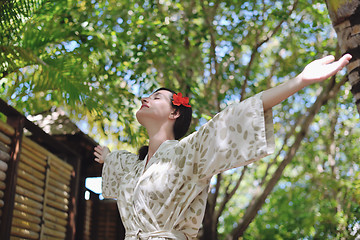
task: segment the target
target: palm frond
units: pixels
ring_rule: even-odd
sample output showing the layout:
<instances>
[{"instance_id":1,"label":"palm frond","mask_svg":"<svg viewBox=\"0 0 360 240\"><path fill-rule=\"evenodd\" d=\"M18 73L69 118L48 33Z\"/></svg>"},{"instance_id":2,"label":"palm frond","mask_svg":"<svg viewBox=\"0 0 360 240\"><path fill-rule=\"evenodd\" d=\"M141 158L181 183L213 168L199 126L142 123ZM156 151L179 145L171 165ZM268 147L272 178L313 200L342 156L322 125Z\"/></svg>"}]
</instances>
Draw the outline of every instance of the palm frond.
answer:
<instances>
[{"instance_id":1,"label":"palm frond","mask_svg":"<svg viewBox=\"0 0 360 240\"><path fill-rule=\"evenodd\" d=\"M22 0L18 1L14 0L7 0L0 2L0 43L4 44L16 39L21 30L26 22L41 6L43 2L42 0Z\"/></svg>"},{"instance_id":2,"label":"palm frond","mask_svg":"<svg viewBox=\"0 0 360 240\"><path fill-rule=\"evenodd\" d=\"M45 65L47 64L43 61L34 53L31 50L16 46L10 46L0 45L0 78L6 77L9 73L13 72L23 67L30 65L37 64Z\"/></svg>"}]
</instances>

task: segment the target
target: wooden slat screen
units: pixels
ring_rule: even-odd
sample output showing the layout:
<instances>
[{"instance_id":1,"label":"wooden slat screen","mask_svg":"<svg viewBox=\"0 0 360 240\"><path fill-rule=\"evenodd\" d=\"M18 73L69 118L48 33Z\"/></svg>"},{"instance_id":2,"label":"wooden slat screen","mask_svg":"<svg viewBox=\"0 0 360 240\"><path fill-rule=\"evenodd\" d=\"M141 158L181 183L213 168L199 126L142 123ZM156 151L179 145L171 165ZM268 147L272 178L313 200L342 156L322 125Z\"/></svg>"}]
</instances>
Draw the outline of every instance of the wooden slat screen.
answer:
<instances>
[{"instance_id":1,"label":"wooden slat screen","mask_svg":"<svg viewBox=\"0 0 360 240\"><path fill-rule=\"evenodd\" d=\"M6 187L5 180L8 167L8 162L10 158L11 142L11 136L13 136L15 132L13 128L6 124L1 121L0 122L0 218L2 215L2 208L4 204L4 200L3 199L4 195L4 191Z\"/></svg>"},{"instance_id":2,"label":"wooden slat screen","mask_svg":"<svg viewBox=\"0 0 360 240\"><path fill-rule=\"evenodd\" d=\"M70 190L70 182L74 172L73 167L25 136L22 140L20 159L17 171L17 183L16 188L11 231L11 239L65 239L67 230ZM14 134L14 129L5 123L0 121L0 215L1 209L4 204L2 198L4 194L6 173L10 156L11 135Z\"/></svg>"},{"instance_id":3,"label":"wooden slat screen","mask_svg":"<svg viewBox=\"0 0 360 240\"><path fill-rule=\"evenodd\" d=\"M84 215L84 222L83 235L83 239L86 240L90 240L94 239L94 236L92 234L92 224L96 224L96 223L92 221L93 208L94 202L91 200L87 200L86 202L86 206Z\"/></svg>"},{"instance_id":4,"label":"wooden slat screen","mask_svg":"<svg viewBox=\"0 0 360 240\"><path fill-rule=\"evenodd\" d=\"M123 239L123 235L124 231L122 226L118 210L117 205L115 200L104 200L96 203L97 205L97 212L102 214L93 215L94 219L93 224L97 225L92 227L97 230L94 234L94 239L106 239L110 240Z\"/></svg>"}]
</instances>

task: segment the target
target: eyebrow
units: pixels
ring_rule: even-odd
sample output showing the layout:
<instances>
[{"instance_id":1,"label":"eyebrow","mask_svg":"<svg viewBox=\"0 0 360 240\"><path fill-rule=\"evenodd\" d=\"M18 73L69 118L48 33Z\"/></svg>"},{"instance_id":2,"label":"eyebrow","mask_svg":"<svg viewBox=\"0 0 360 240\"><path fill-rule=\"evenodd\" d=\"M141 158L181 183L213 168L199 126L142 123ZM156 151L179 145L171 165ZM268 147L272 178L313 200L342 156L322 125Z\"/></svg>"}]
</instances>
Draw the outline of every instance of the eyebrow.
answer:
<instances>
[{"instance_id":1,"label":"eyebrow","mask_svg":"<svg viewBox=\"0 0 360 240\"><path fill-rule=\"evenodd\" d=\"M164 94L160 92L156 92L151 95L153 96L158 96L159 95L163 97L167 98L171 100L171 98L170 98Z\"/></svg>"},{"instance_id":2,"label":"eyebrow","mask_svg":"<svg viewBox=\"0 0 360 240\"><path fill-rule=\"evenodd\" d=\"M154 97L159 95L163 96L164 95L159 92L156 92L152 94L149 96L154 96Z\"/></svg>"}]
</instances>

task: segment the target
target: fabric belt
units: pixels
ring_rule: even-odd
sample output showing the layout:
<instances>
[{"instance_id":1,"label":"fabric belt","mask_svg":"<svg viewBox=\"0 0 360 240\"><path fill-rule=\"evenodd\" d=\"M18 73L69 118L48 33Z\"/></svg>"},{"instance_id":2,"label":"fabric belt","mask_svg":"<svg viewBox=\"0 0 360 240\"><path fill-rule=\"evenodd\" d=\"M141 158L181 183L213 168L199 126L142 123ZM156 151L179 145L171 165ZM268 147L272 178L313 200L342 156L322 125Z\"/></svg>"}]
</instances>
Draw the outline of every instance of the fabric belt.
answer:
<instances>
[{"instance_id":1,"label":"fabric belt","mask_svg":"<svg viewBox=\"0 0 360 240\"><path fill-rule=\"evenodd\" d=\"M162 230L150 232L144 232L140 229L136 231L126 232L126 237L134 237L137 239L142 240L144 239L145 240L153 237L158 238L166 238L180 240L187 240L187 238L183 232L172 230L170 231Z\"/></svg>"}]
</instances>

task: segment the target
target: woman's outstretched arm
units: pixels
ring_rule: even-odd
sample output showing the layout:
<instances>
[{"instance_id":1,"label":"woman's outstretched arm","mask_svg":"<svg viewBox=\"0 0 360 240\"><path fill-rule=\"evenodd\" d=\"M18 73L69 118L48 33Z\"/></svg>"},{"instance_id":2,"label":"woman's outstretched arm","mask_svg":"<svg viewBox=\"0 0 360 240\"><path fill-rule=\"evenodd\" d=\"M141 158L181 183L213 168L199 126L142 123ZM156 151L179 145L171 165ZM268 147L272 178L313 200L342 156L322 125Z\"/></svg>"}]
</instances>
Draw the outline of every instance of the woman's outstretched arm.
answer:
<instances>
[{"instance_id":1,"label":"woman's outstretched arm","mask_svg":"<svg viewBox=\"0 0 360 240\"><path fill-rule=\"evenodd\" d=\"M346 66L349 62L352 57L350 54L346 54L337 61L333 61L335 60L334 56L328 56L314 61L308 64L300 74L296 77L282 84L267 90L263 92L262 96L263 106L265 111L269 109L278 104L300 90L309 85L313 83L320 82L334 75Z\"/></svg>"}]
</instances>

